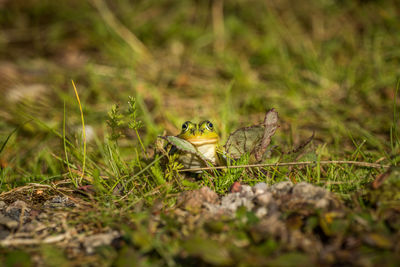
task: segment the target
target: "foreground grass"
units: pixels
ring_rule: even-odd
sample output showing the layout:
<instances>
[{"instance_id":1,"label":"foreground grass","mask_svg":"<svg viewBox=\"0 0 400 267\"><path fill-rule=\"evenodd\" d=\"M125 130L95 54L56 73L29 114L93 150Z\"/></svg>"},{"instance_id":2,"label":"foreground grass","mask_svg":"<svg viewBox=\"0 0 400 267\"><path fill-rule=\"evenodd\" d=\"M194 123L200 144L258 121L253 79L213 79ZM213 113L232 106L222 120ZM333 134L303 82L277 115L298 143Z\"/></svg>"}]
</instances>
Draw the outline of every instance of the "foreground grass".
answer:
<instances>
[{"instance_id":1,"label":"foreground grass","mask_svg":"<svg viewBox=\"0 0 400 267\"><path fill-rule=\"evenodd\" d=\"M154 153L158 134L177 134L181 123L187 120L209 119L216 125L223 141L236 128L260 122L265 111L273 107L279 112L281 126L273 140L274 147L269 162L337 160L355 160L396 166L399 158L397 83L399 77L400 35L396 34L400 23L397 18L399 7L395 1L339 2L316 1L312 4L290 2L266 3L261 1L224 3L223 29L218 5L200 2L142 1L133 4L125 1L107 6L101 1L63 1L55 3L48 1L24 3L12 0L0 10L0 21L4 38L0 39L1 78L0 137L8 142L0 153L1 167L1 190L5 192L30 183L52 184L61 181L69 182L71 188L92 184L97 192L92 198L96 208L87 220L100 220L104 226L127 225L126 229L144 224L150 213L148 209L161 200L165 209L174 207L177 193L206 185L223 195L235 181L252 185L262 181L270 184L290 180L296 183L304 181L318 185L336 193L351 206L362 207L361 213L375 213L363 196L369 191L368 185L384 170L337 164L271 168L204 173L198 180L188 179L176 163L168 163ZM160 264L172 264L175 245L156 238L138 252L128 245L118 257L143 257L160 260ZM299 153L285 155L313 133L316 135L311 145ZM144 48L123 33L125 28L143 42ZM76 82L81 105L78 104L70 82L71 78ZM84 116L86 137L82 138L80 106ZM176 231L181 225L174 225L161 231ZM276 244L267 243L265 249L275 251ZM110 22L109 8L119 23ZM51 254L46 246L41 254L45 257ZM120 195L114 193L121 183ZM238 227L233 220L232 230ZM244 158L239 164L248 163Z\"/></svg>"}]
</instances>

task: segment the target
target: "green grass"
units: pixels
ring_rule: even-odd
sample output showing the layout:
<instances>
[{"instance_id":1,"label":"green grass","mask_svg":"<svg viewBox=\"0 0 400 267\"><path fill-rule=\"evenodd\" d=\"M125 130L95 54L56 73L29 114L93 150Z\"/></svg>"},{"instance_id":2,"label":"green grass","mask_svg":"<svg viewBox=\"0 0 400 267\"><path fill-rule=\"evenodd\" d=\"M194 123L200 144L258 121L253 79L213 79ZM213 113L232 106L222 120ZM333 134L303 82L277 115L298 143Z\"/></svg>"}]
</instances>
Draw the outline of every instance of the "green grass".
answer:
<instances>
[{"instance_id":1,"label":"green grass","mask_svg":"<svg viewBox=\"0 0 400 267\"><path fill-rule=\"evenodd\" d=\"M173 207L177 193L206 185L221 194L226 193L235 181L251 185L261 182L272 184L282 181L309 182L328 189L347 201L352 201L355 195L368 189L368 185L384 170L340 164L287 167L269 167L261 169L235 169L201 174L198 180L188 179L179 170L179 164L155 153L159 134L177 135L184 120L210 119L219 131L223 144L233 130L261 122L267 109L274 108L279 112L280 127L273 138L273 152L268 162L350 160L395 165L400 161L399 116L400 42L398 13L400 8L396 1L316 1L310 2L276 1L224 1L224 34L213 28L212 3L201 1L108 1L108 7L117 21L115 25L105 18L109 11L98 1L31 1L27 3L8 1L0 9L0 94L0 149L1 177L0 190L4 192L32 182L47 184L63 180L69 181L72 188L93 183L97 193L94 200L103 213L104 225L141 225L140 212L146 213L153 204L162 198L165 207ZM119 260L123 262L125 257L155 259L161 264L172 264L177 243L155 239L149 245L138 237L132 236L132 242L141 248L140 252L124 248ZM24 98L14 96L25 87L33 84L43 85L45 89ZM285 154L308 138L313 131L316 137L307 148L296 154ZM120 31L128 30L140 41L139 46ZM265 251L279 245L265 240ZM145 244L155 249L158 256L149 255ZM82 138L82 127L94 131L88 134ZM217 255L211 260L228 260ZM245 158L235 164L245 164L249 161ZM222 39L224 44L223 50L217 48ZM114 195L121 184L121 195ZM76 91L71 84L71 79L76 83ZM164 231L177 229L171 226ZM295 260L298 255L288 255Z\"/></svg>"}]
</instances>

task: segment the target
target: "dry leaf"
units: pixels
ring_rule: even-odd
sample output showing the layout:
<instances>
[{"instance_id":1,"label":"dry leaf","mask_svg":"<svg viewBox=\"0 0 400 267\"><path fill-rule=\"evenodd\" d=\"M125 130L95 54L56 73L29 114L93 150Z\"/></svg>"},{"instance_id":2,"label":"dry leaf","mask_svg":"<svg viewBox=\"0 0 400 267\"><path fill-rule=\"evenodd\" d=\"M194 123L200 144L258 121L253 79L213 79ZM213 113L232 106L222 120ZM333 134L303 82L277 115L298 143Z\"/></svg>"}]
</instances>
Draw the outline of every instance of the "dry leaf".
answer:
<instances>
[{"instance_id":1,"label":"dry leaf","mask_svg":"<svg viewBox=\"0 0 400 267\"><path fill-rule=\"evenodd\" d=\"M278 127L278 113L273 109L272 109L266 113L263 124L264 128L264 133L261 142L255 147L254 151L254 155L256 159L257 163L258 162L262 161L264 153L265 153L271 141L271 137L275 134L275 132Z\"/></svg>"},{"instance_id":2,"label":"dry leaf","mask_svg":"<svg viewBox=\"0 0 400 267\"><path fill-rule=\"evenodd\" d=\"M224 147L229 157L233 159L239 159L243 154L249 153L254 157L256 162L262 161L264 155L278 126L278 113L273 109L272 109L266 113L263 124L254 126L241 128L232 133L229 137Z\"/></svg>"}]
</instances>

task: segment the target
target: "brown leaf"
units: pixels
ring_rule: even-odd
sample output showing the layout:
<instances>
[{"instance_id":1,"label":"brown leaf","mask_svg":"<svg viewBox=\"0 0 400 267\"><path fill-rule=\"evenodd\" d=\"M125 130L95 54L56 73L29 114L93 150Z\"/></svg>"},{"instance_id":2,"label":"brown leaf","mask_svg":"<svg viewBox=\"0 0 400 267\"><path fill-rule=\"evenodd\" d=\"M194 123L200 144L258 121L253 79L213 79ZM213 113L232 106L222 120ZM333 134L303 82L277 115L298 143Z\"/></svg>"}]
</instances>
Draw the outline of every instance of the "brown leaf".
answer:
<instances>
[{"instance_id":1,"label":"brown leaf","mask_svg":"<svg viewBox=\"0 0 400 267\"><path fill-rule=\"evenodd\" d=\"M234 159L238 159L245 154L253 151L256 146L261 142L263 136L264 130L263 126L258 125L247 127L238 129L232 133L230 135L225 145L224 146L229 158Z\"/></svg>"},{"instance_id":2,"label":"brown leaf","mask_svg":"<svg viewBox=\"0 0 400 267\"><path fill-rule=\"evenodd\" d=\"M248 127L241 128L233 132L229 137L225 145L224 146L229 158L234 159L238 159L245 154L248 153L250 154L253 161L259 162L263 159L263 155L264 155L271 141L271 138L274 134L278 126L278 113L273 109L272 109L266 113L263 124L259 125L255 125Z\"/></svg>"},{"instance_id":3,"label":"brown leaf","mask_svg":"<svg viewBox=\"0 0 400 267\"><path fill-rule=\"evenodd\" d=\"M258 162L262 161L264 153L265 153L271 141L271 137L275 134L275 132L278 127L278 113L274 110L276 109L272 109L266 113L263 124L264 128L264 133L261 142L254 148L254 152L253 152L255 157Z\"/></svg>"}]
</instances>

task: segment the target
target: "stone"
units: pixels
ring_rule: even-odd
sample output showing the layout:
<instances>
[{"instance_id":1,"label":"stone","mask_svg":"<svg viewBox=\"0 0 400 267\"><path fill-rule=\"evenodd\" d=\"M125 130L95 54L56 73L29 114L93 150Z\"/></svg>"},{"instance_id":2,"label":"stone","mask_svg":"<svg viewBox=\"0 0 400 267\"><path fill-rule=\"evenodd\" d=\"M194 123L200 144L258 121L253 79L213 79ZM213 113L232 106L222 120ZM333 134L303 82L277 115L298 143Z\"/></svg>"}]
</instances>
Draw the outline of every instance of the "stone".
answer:
<instances>
[{"instance_id":1,"label":"stone","mask_svg":"<svg viewBox=\"0 0 400 267\"><path fill-rule=\"evenodd\" d=\"M51 199L46 201L43 205L44 208L52 208L52 209L56 208L60 208L75 207L75 203L70 200L67 196L56 196Z\"/></svg>"},{"instance_id":2,"label":"stone","mask_svg":"<svg viewBox=\"0 0 400 267\"><path fill-rule=\"evenodd\" d=\"M262 206L266 206L272 202L274 201L272 193L268 192L264 192L264 193L257 195L255 199L257 204Z\"/></svg>"},{"instance_id":3,"label":"stone","mask_svg":"<svg viewBox=\"0 0 400 267\"><path fill-rule=\"evenodd\" d=\"M28 217L29 216L30 208L28 208L26 203L24 201L18 200L11 204L6 208L6 212L5 212L7 216L14 220L19 221L20 219L21 213L23 209L24 211L24 218Z\"/></svg>"},{"instance_id":4,"label":"stone","mask_svg":"<svg viewBox=\"0 0 400 267\"><path fill-rule=\"evenodd\" d=\"M294 185L292 193L294 197L295 197L312 200L320 199L326 196L328 192L324 189L320 187L304 182Z\"/></svg>"},{"instance_id":5,"label":"stone","mask_svg":"<svg viewBox=\"0 0 400 267\"><path fill-rule=\"evenodd\" d=\"M237 209L242 206L246 207L247 210L252 210L253 206L254 208L254 202L253 204L252 199L244 197L241 194L243 193L230 193L223 197L221 201L221 208L225 210L229 211L233 213L236 212Z\"/></svg>"},{"instance_id":6,"label":"stone","mask_svg":"<svg viewBox=\"0 0 400 267\"><path fill-rule=\"evenodd\" d=\"M252 187L252 189L255 195L261 194L265 192L268 188L268 185L266 183L262 182L261 182L259 183L258 183Z\"/></svg>"},{"instance_id":7,"label":"stone","mask_svg":"<svg viewBox=\"0 0 400 267\"><path fill-rule=\"evenodd\" d=\"M261 218L267 215L268 213L268 211L266 207L260 207L256 209L255 214L258 218Z\"/></svg>"},{"instance_id":8,"label":"stone","mask_svg":"<svg viewBox=\"0 0 400 267\"><path fill-rule=\"evenodd\" d=\"M279 197L290 193L293 187L293 183L291 182L281 182L276 184L275 184L268 188L267 191L271 192L274 196Z\"/></svg>"},{"instance_id":9,"label":"stone","mask_svg":"<svg viewBox=\"0 0 400 267\"><path fill-rule=\"evenodd\" d=\"M315 206L316 208L321 209L325 209L329 208L330 204L330 201L328 199L324 198L325 199L321 199L317 201L316 200Z\"/></svg>"},{"instance_id":10,"label":"stone","mask_svg":"<svg viewBox=\"0 0 400 267\"><path fill-rule=\"evenodd\" d=\"M247 185L242 185L241 187L240 196L243 197L248 198L252 198L254 195L253 191L251 186Z\"/></svg>"},{"instance_id":11,"label":"stone","mask_svg":"<svg viewBox=\"0 0 400 267\"><path fill-rule=\"evenodd\" d=\"M4 215L0 213L0 225L4 225L5 226L9 229L12 230L18 228L19 224L19 222L8 217L9 216L4 216Z\"/></svg>"}]
</instances>

